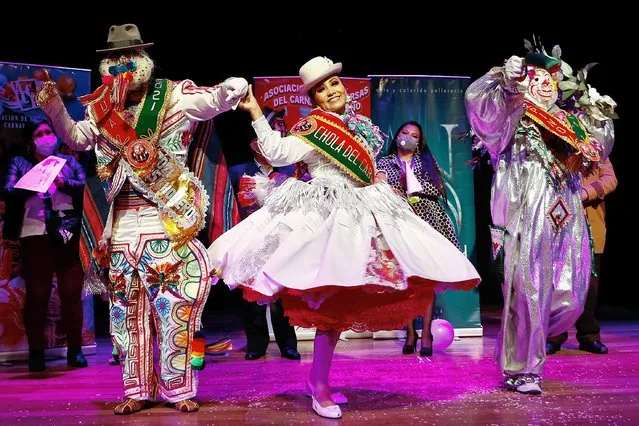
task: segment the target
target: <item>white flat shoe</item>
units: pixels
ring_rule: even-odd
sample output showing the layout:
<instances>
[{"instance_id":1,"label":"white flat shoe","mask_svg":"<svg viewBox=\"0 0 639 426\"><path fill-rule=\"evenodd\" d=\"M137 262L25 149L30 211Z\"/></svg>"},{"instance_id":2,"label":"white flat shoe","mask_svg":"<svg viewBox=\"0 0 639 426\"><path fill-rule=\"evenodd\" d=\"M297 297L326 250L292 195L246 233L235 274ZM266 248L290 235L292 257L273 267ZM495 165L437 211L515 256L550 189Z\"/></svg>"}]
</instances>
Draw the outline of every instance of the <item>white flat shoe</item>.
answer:
<instances>
[{"instance_id":1,"label":"white flat shoe","mask_svg":"<svg viewBox=\"0 0 639 426\"><path fill-rule=\"evenodd\" d=\"M320 416L325 418L338 419L342 417L342 413L340 407L337 405L330 405L325 407L321 406L319 402L311 395L312 403L312 407L314 412Z\"/></svg>"},{"instance_id":2,"label":"white flat shoe","mask_svg":"<svg viewBox=\"0 0 639 426\"><path fill-rule=\"evenodd\" d=\"M540 395L542 392L540 386L541 379L539 376L532 374L518 374L510 377L505 380L505 385L507 389L514 390L520 393L530 395Z\"/></svg>"},{"instance_id":3,"label":"white flat shoe","mask_svg":"<svg viewBox=\"0 0 639 426\"><path fill-rule=\"evenodd\" d=\"M515 390L520 393L524 394L533 395L538 395L542 393L540 386L536 383L526 383L519 386L517 386Z\"/></svg>"},{"instance_id":4,"label":"white flat shoe","mask_svg":"<svg viewBox=\"0 0 639 426\"><path fill-rule=\"evenodd\" d=\"M331 393L331 400L336 404L341 405L346 404L348 403L348 399L343 393L339 392L335 392ZM306 383L306 397L311 398L313 394L313 388L309 380Z\"/></svg>"}]
</instances>

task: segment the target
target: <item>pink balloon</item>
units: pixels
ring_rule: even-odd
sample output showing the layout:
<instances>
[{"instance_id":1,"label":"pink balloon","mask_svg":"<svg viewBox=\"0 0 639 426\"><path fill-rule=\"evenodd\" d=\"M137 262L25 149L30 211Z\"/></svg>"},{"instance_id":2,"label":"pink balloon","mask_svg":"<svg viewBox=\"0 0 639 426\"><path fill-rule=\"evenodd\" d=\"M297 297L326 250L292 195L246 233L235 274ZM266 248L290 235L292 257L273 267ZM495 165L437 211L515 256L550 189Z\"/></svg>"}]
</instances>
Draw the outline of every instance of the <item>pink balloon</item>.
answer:
<instances>
[{"instance_id":1,"label":"pink balloon","mask_svg":"<svg viewBox=\"0 0 639 426\"><path fill-rule=\"evenodd\" d=\"M436 319L432 321L431 328L431 332L433 336L433 349L437 351L443 350L447 348L451 345L454 340L454 329L452 325L448 321L441 319Z\"/></svg>"}]
</instances>

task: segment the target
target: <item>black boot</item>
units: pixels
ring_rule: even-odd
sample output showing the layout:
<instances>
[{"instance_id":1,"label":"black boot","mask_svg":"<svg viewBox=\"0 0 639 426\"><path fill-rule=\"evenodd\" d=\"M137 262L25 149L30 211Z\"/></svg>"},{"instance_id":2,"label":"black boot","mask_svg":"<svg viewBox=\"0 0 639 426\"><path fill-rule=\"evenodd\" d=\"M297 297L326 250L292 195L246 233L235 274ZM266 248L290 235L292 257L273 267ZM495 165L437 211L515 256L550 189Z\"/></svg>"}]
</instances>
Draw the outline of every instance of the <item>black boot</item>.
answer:
<instances>
[{"instance_id":1,"label":"black boot","mask_svg":"<svg viewBox=\"0 0 639 426\"><path fill-rule=\"evenodd\" d=\"M44 349L33 350L29 349L28 367L30 372L41 372L45 370Z\"/></svg>"},{"instance_id":2,"label":"black boot","mask_svg":"<svg viewBox=\"0 0 639 426\"><path fill-rule=\"evenodd\" d=\"M82 349L75 349L69 348L67 351L67 365L76 368L80 368L87 367L88 363L81 350Z\"/></svg>"}]
</instances>

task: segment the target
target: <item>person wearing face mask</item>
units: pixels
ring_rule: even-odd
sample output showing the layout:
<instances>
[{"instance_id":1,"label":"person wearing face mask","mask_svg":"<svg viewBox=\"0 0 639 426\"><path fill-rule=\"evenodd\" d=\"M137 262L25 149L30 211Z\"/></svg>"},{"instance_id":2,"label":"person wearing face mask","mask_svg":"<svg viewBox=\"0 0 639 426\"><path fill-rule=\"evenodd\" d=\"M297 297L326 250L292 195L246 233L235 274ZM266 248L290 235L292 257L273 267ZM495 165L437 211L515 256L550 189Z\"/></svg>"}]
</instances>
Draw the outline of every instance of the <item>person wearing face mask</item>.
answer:
<instances>
[{"instance_id":1,"label":"person wearing face mask","mask_svg":"<svg viewBox=\"0 0 639 426\"><path fill-rule=\"evenodd\" d=\"M86 176L82 166L73 157L57 152L58 140L47 120L40 120L25 126L25 134L29 141L29 154L12 158L8 169L4 191L7 202L7 215L4 229L5 239L19 240L22 260L21 270L26 284L26 299L24 313L24 321L29 347L28 367L32 373L45 370L45 342L44 333L49 300L51 293L53 274L56 274L61 304L62 316L67 338L67 364L72 367L87 367L87 362L81 350L83 315L83 308L81 299L83 272L79 255L80 227L82 212L82 199ZM41 193L15 188L16 182L38 163L57 162L63 158L66 162L48 191Z\"/></svg>"},{"instance_id":2,"label":"person wearing face mask","mask_svg":"<svg viewBox=\"0 0 639 426\"><path fill-rule=\"evenodd\" d=\"M196 412L200 405L194 400L198 386L197 370L203 369L204 338L200 331L202 312L212 283L216 282L205 248L196 236L206 226L209 197L201 181L186 167L188 151L197 125L233 108L246 93L249 84L242 78L229 78L215 87L202 87L187 79L178 82L153 77L154 63L145 50L154 43L144 43L136 24L110 26L105 48L97 50L104 56L98 67L104 83L92 93L79 99L87 108L87 119L76 122L71 119L52 80L43 84L36 97L38 104L49 117L60 138L75 151L95 150L98 177L110 184L105 198L112 205L94 254L95 263L108 270L109 282L111 333L121 359L124 400L113 409L116 415L132 414L148 407L152 399L161 398L181 412ZM96 278L104 274L87 273L93 292L107 291ZM154 367L154 339L159 353L158 372Z\"/></svg>"},{"instance_id":3,"label":"person wearing face mask","mask_svg":"<svg viewBox=\"0 0 639 426\"><path fill-rule=\"evenodd\" d=\"M421 125L415 121L407 121L400 126L390 146L388 155L380 159L377 164L378 174L394 189L406 197L416 213L459 249L459 242L452 223L439 201L440 197L446 203L446 194L443 180L437 163L427 144ZM435 301L434 295L426 307L423 319L420 356L432 356L432 335L430 331ZM415 329L415 321L411 320L407 326L407 335L406 342L402 349L403 354L411 354L415 352L418 334Z\"/></svg>"},{"instance_id":4,"label":"person wearing face mask","mask_svg":"<svg viewBox=\"0 0 639 426\"><path fill-rule=\"evenodd\" d=\"M305 390L317 415L339 419L342 415L339 405L347 402L346 396L331 389L329 378L334 351L341 332L350 329L356 331L373 331L400 328L420 314L433 296L433 291L446 288L469 289L479 284L480 279L474 267L454 245L414 213L406 201L384 182L377 182L374 158L384 143L383 135L370 119L356 113L339 75L342 65L319 55L301 66L299 93L308 94L314 106L309 115L294 125L286 136L271 128L250 88L247 97L240 102L239 108L250 113L261 154L275 167L305 162L312 179L306 182L291 177L271 190L261 208L216 240L208 250L212 263L225 283L232 288L241 286L244 299L264 304L280 298L292 325L316 329L312 368Z\"/></svg>"},{"instance_id":5,"label":"person wearing face mask","mask_svg":"<svg viewBox=\"0 0 639 426\"><path fill-rule=\"evenodd\" d=\"M543 46L528 44L530 48L525 58L511 56L502 67L496 67L470 85L465 94L466 111L478 148L488 153L495 172L491 191L492 241L492 257L503 274L502 288L504 300L501 328L496 344L496 358L507 388L525 394L541 394L541 377L546 359L546 338L557 335L573 325L582 312L591 274L591 245L587 221L582 206L582 177L597 169L609 153L614 142L613 121L600 111L613 110L593 102L572 111L558 107L558 79L571 74L571 69L559 59L560 49L553 49L553 56L548 55Z\"/></svg>"}]
</instances>

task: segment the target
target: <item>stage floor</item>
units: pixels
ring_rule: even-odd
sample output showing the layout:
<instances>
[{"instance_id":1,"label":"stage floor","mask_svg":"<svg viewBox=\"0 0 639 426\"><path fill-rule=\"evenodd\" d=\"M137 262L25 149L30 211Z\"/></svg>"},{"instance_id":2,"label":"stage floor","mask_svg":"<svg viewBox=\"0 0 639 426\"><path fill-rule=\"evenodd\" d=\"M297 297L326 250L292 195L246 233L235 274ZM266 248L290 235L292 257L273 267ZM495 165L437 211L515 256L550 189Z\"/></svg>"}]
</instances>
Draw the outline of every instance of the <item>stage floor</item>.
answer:
<instances>
[{"instance_id":1,"label":"stage floor","mask_svg":"<svg viewBox=\"0 0 639 426\"><path fill-rule=\"evenodd\" d=\"M356 339L338 342L331 382L349 397L350 402L344 409L343 424L393 425L414 423L455 425L468 424L639 424L639 322L606 322L602 324L602 339L610 348L609 355L596 355L578 351L573 332L562 351L548 358L541 396L526 396L502 389L500 376L492 359L498 324L491 320L485 327L484 337L463 338L430 359L401 354L402 340ZM310 401L304 396L303 386L311 365L312 341L299 342L302 361L292 361L281 358L276 343L271 343L266 358L255 361L244 361L244 336L240 330L231 334L235 350L227 357L207 357L207 368L201 372L198 399L202 404L199 413L181 414L161 403L151 408L129 416L114 416L112 410L122 397L120 369L107 364L111 349L109 340L99 340L96 355L87 357L90 365L85 369L68 369L64 359L48 361L46 373L28 374L26 362L0 367L0 425L49 424L164 424L334 424L338 422L320 418L312 412ZM209 340L224 335L209 332Z\"/></svg>"}]
</instances>

